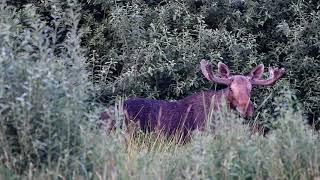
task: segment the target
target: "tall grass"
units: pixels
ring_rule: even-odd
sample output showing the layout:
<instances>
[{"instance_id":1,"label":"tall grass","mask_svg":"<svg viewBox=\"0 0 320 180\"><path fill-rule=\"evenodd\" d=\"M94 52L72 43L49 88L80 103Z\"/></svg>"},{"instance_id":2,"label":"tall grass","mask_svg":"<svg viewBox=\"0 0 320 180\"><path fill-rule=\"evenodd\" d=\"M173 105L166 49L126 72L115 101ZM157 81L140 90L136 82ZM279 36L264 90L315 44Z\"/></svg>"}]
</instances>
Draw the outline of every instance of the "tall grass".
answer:
<instances>
[{"instance_id":1,"label":"tall grass","mask_svg":"<svg viewBox=\"0 0 320 180\"><path fill-rule=\"evenodd\" d=\"M320 175L319 157L320 145L318 133L313 131L310 127L303 122L303 116L296 106L296 102L290 92L284 91L283 97L279 97L275 101L278 105L276 111L279 116L272 121L275 129L269 132L266 136L262 136L256 133L252 133L251 128L247 125L243 123L243 119L229 113L223 113L207 122L212 123L208 125L214 128L213 132L210 128L203 132L195 132L190 141L184 145L153 135L140 133L134 138L127 139L120 133L104 138L106 144L99 142L99 147L100 153L105 151L102 162L93 164L98 165L94 168L97 175L104 178L135 179L222 179L312 179ZM99 168L99 164L104 165L104 169Z\"/></svg>"},{"instance_id":2,"label":"tall grass","mask_svg":"<svg viewBox=\"0 0 320 180\"><path fill-rule=\"evenodd\" d=\"M267 137L252 133L250 127L243 123L243 119L231 114L219 114L220 118L212 119L213 131L209 129L203 132L195 132L188 143L180 144L176 141L150 134L137 131L133 134L127 134L124 129L118 129L113 133L107 135L102 129L93 129L88 126L81 131L81 138L86 149L84 165L86 169L79 170L86 176L74 172L71 179L81 179L85 178L94 179L311 179L320 176L319 154L320 148L319 135L303 122L303 117L300 112L289 106L292 101L286 101L285 106L278 106L279 116L274 121L275 130L270 131ZM30 177L35 178L58 177L67 178L66 174L50 169L45 170L35 169Z\"/></svg>"}]
</instances>

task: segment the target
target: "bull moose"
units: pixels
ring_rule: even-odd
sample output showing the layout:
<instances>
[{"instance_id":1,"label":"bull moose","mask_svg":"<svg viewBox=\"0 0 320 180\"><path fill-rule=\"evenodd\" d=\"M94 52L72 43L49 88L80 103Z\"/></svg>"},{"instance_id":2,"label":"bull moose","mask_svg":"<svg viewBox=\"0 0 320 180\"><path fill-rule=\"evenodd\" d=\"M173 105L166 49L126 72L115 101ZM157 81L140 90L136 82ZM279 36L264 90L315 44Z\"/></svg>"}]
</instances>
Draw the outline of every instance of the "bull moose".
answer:
<instances>
[{"instance_id":1,"label":"bull moose","mask_svg":"<svg viewBox=\"0 0 320 180\"><path fill-rule=\"evenodd\" d=\"M255 86L261 85L263 86L272 85L283 76L285 71L282 67L281 69L269 67L269 77L266 79L261 79L264 71L264 65L261 64L256 67L247 75L230 75L230 70L226 64L219 62L218 65L218 76L213 74L211 64L205 60L200 61L200 69L207 80L215 83L227 85L227 88L218 91L214 90L202 91L186 97L180 100L174 101L156 100L145 98L131 98L125 101L124 102L123 107L125 118L125 124L129 125L132 123L137 124L142 131L153 131L157 133L161 132L162 133L171 136L178 131L184 135L186 135L196 129L202 130L205 126L207 114L210 110L219 111L222 105L224 99L229 110L230 109L235 109L243 118L249 118L253 115L254 107L250 99L251 90ZM104 112L102 119L106 119L106 115Z\"/></svg>"}]
</instances>

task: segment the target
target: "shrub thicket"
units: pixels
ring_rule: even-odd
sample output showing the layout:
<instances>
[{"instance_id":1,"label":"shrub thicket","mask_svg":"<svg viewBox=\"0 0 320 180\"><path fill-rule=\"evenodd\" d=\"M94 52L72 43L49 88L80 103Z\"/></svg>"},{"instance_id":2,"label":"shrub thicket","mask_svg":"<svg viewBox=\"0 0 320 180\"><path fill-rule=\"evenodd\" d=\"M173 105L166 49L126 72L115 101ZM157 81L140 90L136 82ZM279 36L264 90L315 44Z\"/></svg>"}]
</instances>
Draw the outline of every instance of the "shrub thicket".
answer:
<instances>
[{"instance_id":1,"label":"shrub thicket","mask_svg":"<svg viewBox=\"0 0 320 180\"><path fill-rule=\"evenodd\" d=\"M303 1L288 1L218 0L159 1L151 0L110 1L95 0L94 1L82 0L82 16L81 25L86 31L81 44L88 49L90 80L97 85L99 91L97 96L101 102L108 104L112 103L116 96L127 96L134 95L164 99L177 99L204 88L213 88L210 84L205 81L199 72L198 65L200 59L205 58L209 59L215 64L219 61L223 61L230 66L233 71L239 73L246 73L257 64L263 63L267 66L279 66L287 68L286 81L297 94L298 99L303 105L310 118L315 120L319 114L319 72L319 32L319 14L320 2L315 0ZM26 0L22 2L8 2L20 8L27 3L32 3L38 6L38 11L47 19L52 19L49 12L55 7L52 5L60 1L48 1L52 3L35 2L31 0ZM256 97L265 97L271 94L275 90L258 90L254 96L256 106L260 105L265 99ZM271 110L270 104L272 97L263 108Z\"/></svg>"},{"instance_id":2,"label":"shrub thicket","mask_svg":"<svg viewBox=\"0 0 320 180\"><path fill-rule=\"evenodd\" d=\"M320 36L319 1L267 1L237 0L233 1L225 0L153 1L135 0L131 1L101 1L95 0L84 4L86 14L83 17L83 26L90 28L84 39L85 46L89 48L91 77L93 82L100 85L102 101L107 103L117 95L133 95L146 96L164 99L177 99L200 89L213 87L205 81L199 72L198 65L200 59L205 58L209 59L215 64L221 60L230 66L233 71L239 73L246 73L257 64L263 63L267 66L279 66L287 68L287 73L283 82L278 83L275 90L259 89L253 97L257 107L266 99L257 97L277 96L277 89L287 83L297 94L299 100L309 114L311 119L316 118L320 111L319 106L319 61L319 40ZM272 110L270 97L262 108Z\"/></svg>"},{"instance_id":3,"label":"shrub thicket","mask_svg":"<svg viewBox=\"0 0 320 180\"><path fill-rule=\"evenodd\" d=\"M5 4L0 4L0 75L0 159L8 167L19 173L35 168L57 168L56 170L64 174L75 171L78 167L77 163L81 163L83 151L83 142L81 138L81 128L88 120L86 113L89 107L87 102L89 86L85 69L85 63L84 52L80 45L81 33L78 28L79 18L79 7L70 2L63 11L56 10L53 23L49 26L37 12L36 7L30 4L19 10Z\"/></svg>"},{"instance_id":4,"label":"shrub thicket","mask_svg":"<svg viewBox=\"0 0 320 180\"><path fill-rule=\"evenodd\" d=\"M39 1L31 0L9 1L0 3L0 178L14 178L18 174L29 179L35 178L104 179L152 179L156 177L163 179L229 179L233 178L250 179L311 179L320 176L319 155L320 147L318 134L305 126L303 112L309 112L312 119L319 111L319 34L319 1L304 1L202 0L175 1L171 0L117 0L113 1L95 0L82 0L79 4L72 0L64 1L57 0ZM97 100L110 105L117 97L135 95L165 99L177 99L204 88L220 88L205 81L199 70L199 61L203 58L209 59L213 64L222 61L229 65L233 72L245 73L259 63L287 68L287 75L272 88L258 89L253 96L257 112L255 119L267 120L275 129L266 137L252 135L247 126L242 123L242 119L232 115L214 121L215 133L210 132L196 133L191 142L182 146L148 134L141 134L141 139L123 137L121 128L107 137L92 123L98 114L91 102ZM293 99L295 93L300 103ZM121 116L114 116L121 122Z\"/></svg>"}]
</instances>

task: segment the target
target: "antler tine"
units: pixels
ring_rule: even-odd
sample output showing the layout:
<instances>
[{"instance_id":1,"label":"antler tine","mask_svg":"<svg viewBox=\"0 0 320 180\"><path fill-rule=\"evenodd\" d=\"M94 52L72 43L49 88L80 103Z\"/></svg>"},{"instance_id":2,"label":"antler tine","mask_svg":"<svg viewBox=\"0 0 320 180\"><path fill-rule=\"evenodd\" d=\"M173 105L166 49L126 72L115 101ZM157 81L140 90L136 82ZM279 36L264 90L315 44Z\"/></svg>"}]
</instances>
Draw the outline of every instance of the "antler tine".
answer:
<instances>
[{"instance_id":1,"label":"antler tine","mask_svg":"<svg viewBox=\"0 0 320 180\"><path fill-rule=\"evenodd\" d=\"M227 78L223 78L215 76L212 72L212 67L210 63L206 60L202 59L204 60L201 60L200 65L201 70L205 77L209 80L216 83L223 84L227 85L230 84L230 80Z\"/></svg>"},{"instance_id":2,"label":"antler tine","mask_svg":"<svg viewBox=\"0 0 320 180\"><path fill-rule=\"evenodd\" d=\"M285 69L284 68L278 69L280 68L275 68L269 67L269 77L266 79L254 79L252 80L252 84L257 85L272 85L279 79L284 75L285 71Z\"/></svg>"}]
</instances>

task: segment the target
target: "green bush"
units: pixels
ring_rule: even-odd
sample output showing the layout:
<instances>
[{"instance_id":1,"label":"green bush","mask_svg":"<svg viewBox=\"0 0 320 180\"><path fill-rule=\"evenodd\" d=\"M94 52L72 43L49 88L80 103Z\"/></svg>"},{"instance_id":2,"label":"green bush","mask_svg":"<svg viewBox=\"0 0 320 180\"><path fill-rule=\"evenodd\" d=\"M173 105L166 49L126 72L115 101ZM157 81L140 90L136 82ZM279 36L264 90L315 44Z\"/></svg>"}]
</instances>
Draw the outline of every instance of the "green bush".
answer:
<instances>
[{"instance_id":1,"label":"green bush","mask_svg":"<svg viewBox=\"0 0 320 180\"><path fill-rule=\"evenodd\" d=\"M101 100L105 103L114 100L117 95L134 95L164 99L177 99L204 88L213 88L203 78L199 71L198 65L201 58L210 59L213 64L222 61L229 65L235 73L248 73L250 69L259 63L263 63L267 66L279 66L287 69L285 80L277 84L275 89L263 90L256 91L253 97L257 108L265 99L256 97L266 97L272 95L262 108L270 111L274 108L270 106L273 97L278 95L278 89L285 84L295 91L300 102L304 104L304 109L311 114L310 118L316 118L319 113L319 75L318 71L320 67L319 62L319 1L236 1L218 0L162 1L158 3L151 1L136 0L111 2L99 1L89 1L83 4L87 13L83 17L83 26L88 28L88 32L84 38L85 46L89 48L91 80L101 87Z\"/></svg>"},{"instance_id":2,"label":"green bush","mask_svg":"<svg viewBox=\"0 0 320 180\"><path fill-rule=\"evenodd\" d=\"M19 10L1 3L0 20L0 93L0 159L5 163L7 167L21 173L33 168L57 168L56 170L64 174L75 171L78 167L77 163L82 162L81 155L85 152L81 135L81 127L87 123L88 97L89 85L85 68L84 52L80 45L81 32L78 30L79 16L78 8L75 4L69 3L67 8L57 17L53 20L51 26L47 25L38 14L35 7L30 4ZM61 31L65 32L62 36Z\"/></svg>"},{"instance_id":3,"label":"green bush","mask_svg":"<svg viewBox=\"0 0 320 180\"><path fill-rule=\"evenodd\" d=\"M312 179L320 176L319 155L320 150L319 135L303 123L307 112L316 117L319 112L319 42L319 1L311 1L189 0L188 1L154 0L107 1L99 0L66 1L54 0L43 1L26 0L1 2L0 8L0 178L57 179L152 179L247 179ZM199 70L199 61L203 58L209 59L213 64L222 61L229 65L233 73L246 73L257 64L263 63L267 66L281 66L287 69L287 75L272 88L260 88L252 95L256 108L255 120L267 121L273 130L265 137L252 134L249 127L238 117L232 114L211 120L214 124L208 124L215 131L196 132L189 143L183 145L149 134L136 133L137 138L133 138L121 129L117 129L115 133L107 136L103 130L96 128L95 120L101 111L95 102L99 101L109 105L116 102L116 111L119 103L116 97L133 95L163 99L178 99L201 89L218 89L222 87L206 82ZM121 116L115 115L117 122L123 121Z\"/></svg>"},{"instance_id":4,"label":"green bush","mask_svg":"<svg viewBox=\"0 0 320 180\"><path fill-rule=\"evenodd\" d=\"M271 111L273 107L269 105L273 97L278 95L278 89L286 82L296 93L310 119L316 120L319 115L319 80L319 38L319 2L314 0L310 1L270 1L234 0L220 0L156 1L145 0L121 1L103 1L99 0L91 1L82 0L82 19L80 23L85 32L81 46L88 48L87 57L90 80L95 84L98 91L96 96L100 102L110 105L114 102L116 96L129 96L134 95L164 99L178 99L204 88L212 88L213 85L205 81L199 71L198 65L201 58L210 59L213 64L222 61L229 65L234 73L248 73L250 69L259 63L263 63L267 66L280 66L287 69L285 80L277 86L275 90L262 90L256 91L253 96L256 106ZM9 2L14 5L20 7L25 3L33 3L38 7L38 11L47 19L52 19L50 13L60 1L38 2L31 0L19 3ZM268 97L271 93L271 97L264 106L260 105L265 99L255 97Z\"/></svg>"}]
</instances>

